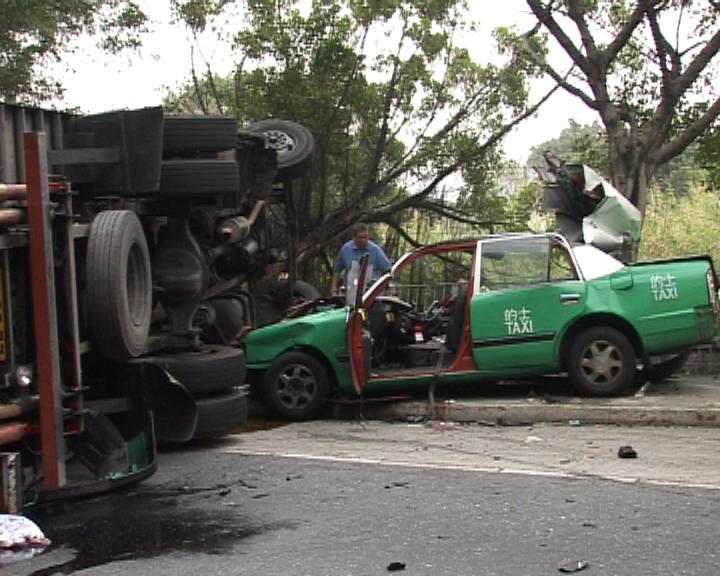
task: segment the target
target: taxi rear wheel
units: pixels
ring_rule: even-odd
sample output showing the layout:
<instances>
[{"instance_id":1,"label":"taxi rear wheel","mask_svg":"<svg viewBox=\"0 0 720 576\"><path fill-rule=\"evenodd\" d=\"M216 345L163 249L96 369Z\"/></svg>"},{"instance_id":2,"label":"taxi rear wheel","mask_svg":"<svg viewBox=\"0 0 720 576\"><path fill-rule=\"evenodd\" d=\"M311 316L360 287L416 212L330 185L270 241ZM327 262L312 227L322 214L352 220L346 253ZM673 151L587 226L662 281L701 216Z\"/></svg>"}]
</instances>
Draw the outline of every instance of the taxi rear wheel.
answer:
<instances>
[{"instance_id":1,"label":"taxi rear wheel","mask_svg":"<svg viewBox=\"0 0 720 576\"><path fill-rule=\"evenodd\" d=\"M297 421L314 419L319 416L329 393L329 378L326 370L322 364L312 356L304 352L293 351L285 354L276 359L265 374L263 385L263 395L268 408L276 415L285 419Z\"/></svg>"},{"instance_id":2,"label":"taxi rear wheel","mask_svg":"<svg viewBox=\"0 0 720 576\"><path fill-rule=\"evenodd\" d=\"M573 385L580 394L591 396L610 396L620 394L633 383L636 370L636 355L632 345L622 333L612 327L598 326L589 329L581 333L570 348L567 363L567 371Z\"/></svg>"}]
</instances>

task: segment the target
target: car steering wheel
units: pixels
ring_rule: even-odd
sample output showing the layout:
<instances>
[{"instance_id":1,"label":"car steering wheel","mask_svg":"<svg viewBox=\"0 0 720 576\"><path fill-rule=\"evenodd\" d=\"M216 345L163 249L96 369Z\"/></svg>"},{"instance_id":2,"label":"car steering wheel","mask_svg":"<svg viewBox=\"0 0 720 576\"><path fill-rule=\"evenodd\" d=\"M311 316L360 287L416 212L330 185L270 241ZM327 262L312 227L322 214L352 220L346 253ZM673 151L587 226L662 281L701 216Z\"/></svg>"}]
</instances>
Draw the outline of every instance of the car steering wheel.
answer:
<instances>
[{"instance_id":1,"label":"car steering wheel","mask_svg":"<svg viewBox=\"0 0 720 576\"><path fill-rule=\"evenodd\" d=\"M428 307L424 314L424 321L429 323L434 321L438 319L443 313L444 309L438 300L434 300Z\"/></svg>"}]
</instances>

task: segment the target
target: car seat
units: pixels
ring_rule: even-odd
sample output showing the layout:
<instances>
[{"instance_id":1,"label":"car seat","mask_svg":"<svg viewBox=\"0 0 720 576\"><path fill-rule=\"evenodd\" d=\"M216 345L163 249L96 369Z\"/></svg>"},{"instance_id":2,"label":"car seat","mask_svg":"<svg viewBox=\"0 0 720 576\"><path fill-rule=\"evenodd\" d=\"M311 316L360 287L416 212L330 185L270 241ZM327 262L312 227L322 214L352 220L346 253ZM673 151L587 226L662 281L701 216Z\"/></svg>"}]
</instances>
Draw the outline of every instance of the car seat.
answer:
<instances>
[{"instance_id":1,"label":"car seat","mask_svg":"<svg viewBox=\"0 0 720 576\"><path fill-rule=\"evenodd\" d=\"M440 342L433 340L421 343L411 344L403 347L404 363L407 367L434 366L440 363L445 366L454 359L459 349L464 329L466 300L467 296L467 286L460 284L448 324L444 345Z\"/></svg>"},{"instance_id":2,"label":"car seat","mask_svg":"<svg viewBox=\"0 0 720 576\"><path fill-rule=\"evenodd\" d=\"M464 330L465 318L465 311L467 296L467 287L464 285L459 285L457 294L451 315L448 324L445 342L446 348L455 355L458 352Z\"/></svg>"}]
</instances>

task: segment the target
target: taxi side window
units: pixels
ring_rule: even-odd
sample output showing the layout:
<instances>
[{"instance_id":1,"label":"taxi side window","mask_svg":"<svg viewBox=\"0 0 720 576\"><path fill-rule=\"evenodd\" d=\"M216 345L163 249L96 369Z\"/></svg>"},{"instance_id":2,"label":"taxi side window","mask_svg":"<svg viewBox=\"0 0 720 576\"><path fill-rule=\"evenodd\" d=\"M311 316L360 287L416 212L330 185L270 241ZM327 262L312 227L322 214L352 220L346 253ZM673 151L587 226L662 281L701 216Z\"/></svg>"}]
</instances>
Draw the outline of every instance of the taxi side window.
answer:
<instances>
[{"instance_id":1,"label":"taxi side window","mask_svg":"<svg viewBox=\"0 0 720 576\"><path fill-rule=\"evenodd\" d=\"M577 279L577 273L571 257L565 246L547 237L525 238L488 242L482 246L481 277L481 291L499 290L550 282Z\"/></svg>"},{"instance_id":2,"label":"taxi side window","mask_svg":"<svg viewBox=\"0 0 720 576\"><path fill-rule=\"evenodd\" d=\"M552 282L561 281L578 280L579 278L571 256L566 247L559 243L554 242L551 247L549 280Z\"/></svg>"}]
</instances>

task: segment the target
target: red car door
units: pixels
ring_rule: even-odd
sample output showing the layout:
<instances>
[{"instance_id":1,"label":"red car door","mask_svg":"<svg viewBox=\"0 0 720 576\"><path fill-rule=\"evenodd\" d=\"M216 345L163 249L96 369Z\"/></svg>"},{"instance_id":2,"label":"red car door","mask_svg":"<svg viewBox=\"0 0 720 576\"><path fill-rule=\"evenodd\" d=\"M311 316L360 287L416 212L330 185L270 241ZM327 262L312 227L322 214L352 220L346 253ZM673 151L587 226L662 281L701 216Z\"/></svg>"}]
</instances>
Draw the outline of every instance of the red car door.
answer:
<instances>
[{"instance_id":1,"label":"red car door","mask_svg":"<svg viewBox=\"0 0 720 576\"><path fill-rule=\"evenodd\" d=\"M347 337L352 376L352 384L359 395L367 383L370 375L371 355L371 340L364 328L364 322L366 318L366 312L362 305L362 301L369 259L366 255L362 258L357 290L354 304L350 311L347 326Z\"/></svg>"}]
</instances>

